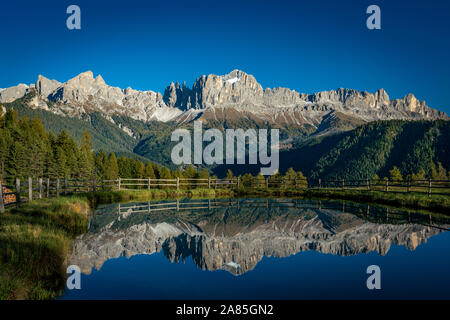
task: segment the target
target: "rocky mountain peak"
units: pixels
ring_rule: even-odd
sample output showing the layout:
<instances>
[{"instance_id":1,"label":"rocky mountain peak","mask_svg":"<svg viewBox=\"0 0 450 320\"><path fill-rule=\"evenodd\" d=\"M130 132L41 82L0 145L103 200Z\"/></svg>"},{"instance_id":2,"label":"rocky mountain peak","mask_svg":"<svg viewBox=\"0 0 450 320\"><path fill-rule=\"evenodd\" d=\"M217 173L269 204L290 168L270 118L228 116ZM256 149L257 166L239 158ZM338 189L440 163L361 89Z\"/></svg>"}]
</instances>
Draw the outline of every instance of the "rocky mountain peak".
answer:
<instances>
[{"instance_id":1,"label":"rocky mountain peak","mask_svg":"<svg viewBox=\"0 0 450 320\"><path fill-rule=\"evenodd\" d=\"M37 91L40 96L47 96L53 91L61 85L61 83L55 80L51 80L41 75L39 75L37 81L35 85Z\"/></svg>"},{"instance_id":2,"label":"rocky mountain peak","mask_svg":"<svg viewBox=\"0 0 450 320\"><path fill-rule=\"evenodd\" d=\"M99 74L95 79L95 83L99 85L106 85L106 84L101 75Z\"/></svg>"},{"instance_id":3,"label":"rocky mountain peak","mask_svg":"<svg viewBox=\"0 0 450 320\"><path fill-rule=\"evenodd\" d=\"M82 73L69 80L65 83L67 87L68 86L72 86L78 88L86 88L94 84L94 77L92 71L87 71Z\"/></svg>"},{"instance_id":4,"label":"rocky mountain peak","mask_svg":"<svg viewBox=\"0 0 450 320\"><path fill-rule=\"evenodd\" d=\"M152 120L186 122L200 117L206 121L236 120L244 117L252 121L268 123L272 125L288 125L301 126L308 125L319 128L322 122L332 114L344 116L348 122L354 124L377 120L404 119L448 119L446 114L431 108L411 94L399 99L391 100L383 88L374 93L343 88L309 94L297 92L288 88L268 88L264 90L255 77L240 70L236 69L225 75L210 74L199 76L191 87L172 81L162 94L151 91L141 91L130 88L122 89L107 85L101 75L94 76L93 71L87 71L80 74L64 83L48 79L40 74L35 85L38 95L29 105L33 108L41 108L60 114L79 117L84 114L95 111L104 114L107 119L111 119L114 114L125 115L138 120L148 121ZM22 97L30 91L26 84L0 90L0 102L10 102ZM47 105L49 101L53 102L52 106Z\"/></svg>"},{"instance_id":5,"label":"rocky mountain peak","mask_svg":"<svg viewBox=\"0 0 450 320\"><path fill-rule=\"evenodd\" d=\"M11 87L0 90L0 103L6 103L11 102L17 99L22 97L26 94L27 94L29 90L29 86L21 83L16 86Z\"/></svg>"},{"instance_id":6,"label":"rocky mountain peak","mask_svg":"<svg viewBox=\"0 0 450 320\"><path fill-rule=\"evenodd\" d=\"M388 105L390 101L389 95L387 93L383 88L381 88L375 93L375 97L376 101L382 104Z\"/></svg>"}]
</instances>

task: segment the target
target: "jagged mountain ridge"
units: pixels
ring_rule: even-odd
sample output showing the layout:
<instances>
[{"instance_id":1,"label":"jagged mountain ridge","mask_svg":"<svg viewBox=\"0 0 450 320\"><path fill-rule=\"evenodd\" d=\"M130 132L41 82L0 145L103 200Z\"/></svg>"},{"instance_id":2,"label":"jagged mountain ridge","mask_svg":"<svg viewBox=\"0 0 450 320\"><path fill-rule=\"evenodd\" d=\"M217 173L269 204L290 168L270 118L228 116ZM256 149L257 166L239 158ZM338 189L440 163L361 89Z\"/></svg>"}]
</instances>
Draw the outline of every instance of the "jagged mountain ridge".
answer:
<instances>
[{"instance_id":1,"label":"jagged mountain ridge","mask_svg":"<svg viewBox=\"0 0 450 320\"><path fill-rule=\"evenodd\" d=\"M299 93L287 88L263 88L253 76L239 70L235 70L223 76L213 75L203 75L196 80L191 88L177 83L171 83L163 94L152 91L140 91L129 88L123 89L107 85L101 76L94 77L91 71L84 72L63 83L40 76L35 84L28 86L23 84L13 87L0 90L0 103L7 103L33 92L35 96L27 102L29 107L47 110L57 114L80 118L87 113L98 112L113 123L112 115L125 116L146 122L153 121L184 123L198 118L206 122L229 122L247 119L255 123L262 123L273 126L309 126L316 129L330 129L329 121L335 118L345 118L350 128L365 122L376 120L407 119L449 119L445 113L431 108L411 94L401 99L390 99L387 93L381 88L375 94L348 89L325 91L312 94ZM133 132L128 128L121 128L131 136Z\"/></svg>"},{"instance_id":2,"label":"jagged mountain ridge","mask_svg":"<svg viewBox=\"0 0 450 320\"><path fill-rule=\"evenodd\" d=\"M171 262L178 262L190 256L198 267L204 270L217 270L224 269L234 274L241 274L254 269L264 256L285 257L298 253L312 250L323 253L345 256L375 251L384 256L393 244L404 246L410 250L414 250L432 236L439 234L443 230L416 224L379 224L367 221L350 214L327 209L317 210L305 210L283 209L267 220L259 217L262 209L254 209L247 215L243 212L217 211L216 215L206 215L195 219L186 214L182 217L165 218L152 216L153 222L146 219L135 221L134 213L120 215L119 219L124 221L122 227L117 227L114 220L108 223L95 232L86 234L76 239L70 263L80 266L83 273L89 274L94 266L98 271L106 260L123 256L129 257L139 254L151 254L162 251ZM248 216L249 221L244 219ZM240 217L238 220L232 218Z\"/></svg>"}]
</instances>

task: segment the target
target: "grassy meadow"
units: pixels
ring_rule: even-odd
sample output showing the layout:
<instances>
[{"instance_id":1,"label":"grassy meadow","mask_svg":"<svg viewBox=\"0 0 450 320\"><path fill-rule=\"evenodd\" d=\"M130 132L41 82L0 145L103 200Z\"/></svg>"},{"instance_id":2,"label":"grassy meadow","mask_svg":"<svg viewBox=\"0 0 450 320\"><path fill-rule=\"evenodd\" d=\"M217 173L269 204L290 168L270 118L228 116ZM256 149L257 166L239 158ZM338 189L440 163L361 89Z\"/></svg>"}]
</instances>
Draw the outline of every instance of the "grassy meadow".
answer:
<instances>
[{"instance_id":1,"label":"grassy meadow","mask_svg":"<svg viewBox=\"0 0 450 320\"><path fill-rule=\"evenodd\" d=\"M65 285L67 260L71 253L72 241L76 236L87 232L90 211L96 204L103 203L120 202L183 197L209 197L232 196L234 191L226 190L200 189L188 190L153 190L144 190L104 191L54 198L47 198L25 203L17 208L8 208L4 214L0 214L0 300L35 299L52 299L62 294Z\"/></svg>"}]
</instances>

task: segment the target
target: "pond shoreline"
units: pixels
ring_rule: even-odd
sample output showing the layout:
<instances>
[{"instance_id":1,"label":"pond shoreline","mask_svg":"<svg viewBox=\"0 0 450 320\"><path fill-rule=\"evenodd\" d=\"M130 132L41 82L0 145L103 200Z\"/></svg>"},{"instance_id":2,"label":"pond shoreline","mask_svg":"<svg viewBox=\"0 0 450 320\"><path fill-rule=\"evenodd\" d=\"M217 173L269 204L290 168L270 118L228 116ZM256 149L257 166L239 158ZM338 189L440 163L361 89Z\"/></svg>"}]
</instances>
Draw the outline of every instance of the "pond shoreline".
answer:
<instances>
[{"instance_id":1,"label":"pond shoreline","mask_svg":"<svg viewBox=\"0 0 450 320\"><path fill-rule=\"evenodd\" d=\"M53 299L62 294L65 285L67 260L71 253L73 240L78 236L87 232L90 213L98 204L155 199L167 199L181 197L196 198L200 197L211 198L235 195L229 190L195 189L197 190L139 190L109 191L63 196L56 198L45 198L26 203L16 208L9 208L5 213L0 215L0 300L18 300L31 299L36 300Z\"/></svg>"},{"instance_id":2,"label":"pond shoreline","mask_svg":"<svg viewBox=\"0 0 450 320\"><path fill-rule=\"evenodd\" d=\"M141 190L105 191L36 200L16 208L8 209L0 218L0 264L1 268L0 277L0 299L53 299L61 294L65 285L67 260L71 253L73 240L79 235L87 232L90 213L98 204L155 199L194 198L245 197L255 196L270 197L297 197L315 199L323 199L346 200L430 211L443 214L450 208L448 197L434 195L412 194L398 194L378 192L369 192L349 190L321 190L317 189L299 190L274 190L260 189L256 190L202 189L194 190Z\"/></svg>"},{"instance_id":3,"label":"pond shoreline","mask_svg":"<svg viewBox=\"0 0 450 320\"><path fill-rule=\"evenodd\" d=\"M299 190L289 189L258 189L254 190L240 189L235 192L236 196L288 197L298 197L314 199L352 200L351 201L385 205L415 210L424 210L445 215L446 212L450 212L450 197L443 195L416 193L388 192L376 191L354 190L324 189L303 189Z\"/></svg>"}]
</instances>

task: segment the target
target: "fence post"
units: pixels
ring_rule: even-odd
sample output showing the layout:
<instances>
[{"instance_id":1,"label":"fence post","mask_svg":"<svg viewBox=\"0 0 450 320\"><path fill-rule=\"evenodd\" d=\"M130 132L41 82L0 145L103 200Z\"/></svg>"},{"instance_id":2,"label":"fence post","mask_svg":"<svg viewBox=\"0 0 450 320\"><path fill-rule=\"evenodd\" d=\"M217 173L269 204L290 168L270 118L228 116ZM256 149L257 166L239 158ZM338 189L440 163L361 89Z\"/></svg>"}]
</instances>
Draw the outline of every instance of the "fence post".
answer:
<instances>
[{"instance_id":1,"label":"fence post","mask_svg":"<svg viewBox=\"0 0 450 320\"><path fill-rule=\"evenodd\" d=\"M4 213L5 211L3 196L3 189L2 182L0 179L0 214Z\"/></svg>"},{"instance_id":2,"label":"fence post","mask_svg":"<svg viewBox=\"0 0 450 320\"><path fill-rule=\"evenodd\" d=\"M431 195L431 190L432 182L430 178L429 180L428 191L428 195Z\"/></svg>"},{"instance_id":3,"label":"fence post","mask_svg":"<svg viewBox=\"0 0 450 320\"><path fill-rule=\"evenodd\" d=\"M121 191L121 179L119 176L118 181L118 191Z\"/></svg>"},{"instance_id":4,"label":"fence post","mask_svg":"<svg viewBox=\"0 0 450 320\"><path fill-rule=\"evenodd\" d=\"M387 193L389 190L389 181L390 180L386 179L386 183L385 190Z\"/></svg>"},{"instance_id":5,"label":"fence post","mask_svg":"<svg viewBox=\"0 0 450 320\"><path fill-rule=\"evenodd\" d=\"M319 177L318 183L318 187L320 190L321 186L321 180Z\"/></svg>"},{"instance_id":6,"label":"fence post","mask_svg":"<svg viewBox=\"0 0 450 320\"><path fill-rule=\"evenodd\" d=\"M67 195L68 184L68 180L66 177L64 180L64 195Z\"/></svg>"},{"instance_id":7,"label":"fence post","mask_svg":"<svg viewBox=\"0 0 450 320\"><path fill-rule=\"evenodd\" d=\"M30 203L33 199L32 188L32 179L30 176L28 179L28 199Z\"/></svg>"},{"instance_id":8,"label":"fence post","mask_svg":"<svg viewBox=\"0 0 450 320\"><path fill-rule=\"evenodd\" d=\"M56 185L56 196L59 197L60 193L60 180L61 179L57 178Z\"/></svg>"},{"instance_id":9,"label":"fence post","mask_svg":"<svg viewBox=\"0 0 450 320\"><path fill-rule=\"evenodd\" d=\"M43 179L41 178L39 178L39 199L41 199L43 194Z\"/></svg>"},{"instance_id":10,"label":"fence post","mask_svg":"<svg viewBox=\"0 0 450 320\"><path fill-rule=\"evenodd\" d=\"M177 182L176 180L177 186L177 192L179 190L180 184L180 180L178 176L177 178Z\"/></svg>"},{"instance_id":11,"label":"fence post","mask_svg":"<svg viewBox=\"0 0 450 320\"><path fill-rule=\"evenodd\" d=\"M151 188L151 179L149 176L148 181L148 190L152 189Z\"/></svg>"},{"instance_id":12,"label":"fence post","mask_svg":"<svg viewBox=\"0 0 450 320\"><path fill-rule=\"evenodd\" d=\"M47 178L46 191L46 198L49 198L50 194L50 178Z\"/></svg>"},{"instance_id":13,"label":"fence post","mask_svg":"<svg viewBox=\"0 0 450 320\"><path fill-rule=\"evenodd\" d=\"M366 180L367 190L370 191L370 181L367 177Z\"/></svg>"},{"instance_id":14,"label":"fence post","mask_svg":"<svg viewBox=\"0 0 450 320\"><path fill-rule=\"evenodd\" d=\"M267 177L266 180L266 187L268 190L269 186L269 177Z\"/></svg>"},{"instance_id":15,"label":"fence post","mask_svg":"<svg viewBox=\"0 0 450 320\"><path fill-rule=\"evenodd\" d=\"M342 190L345 190L345 186L344 179L342 179Z\"/></svg>"},{"instance_id":16,"label":"fence post","mask_svg":"<svg viewBox=\"0 0 450 320\"><path fill-rule=\"evenodd\" d=\"M212 188L211 187L211 177L208 177L208 189Z\"/></svg>"},{"instance_id":17,"label":"fence post","mask_svg":"<svg viewBox=\"0 0 450 320\"><path fill-rule=\"evenodd\" d=\"M19 206L21 201L20 196L20 179L18 178L16 178L16 202L17 206Z\"/></svg>"},{"instance_id":18,"label":"fence post","mask_svg":"<svg viewBox=\"0 0 450 320\"><path fill-rule=\"evenodd\" d=\"M176 209L178 212L180 207L179 204L179 199L177 199L176 202Z\"/></svg>"}]
</instances>

